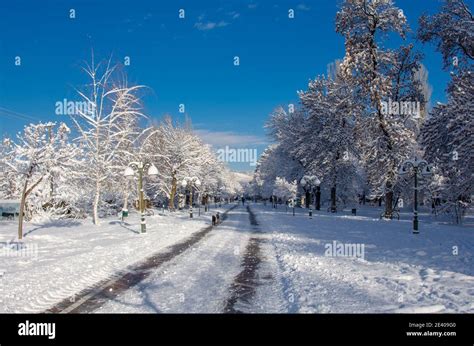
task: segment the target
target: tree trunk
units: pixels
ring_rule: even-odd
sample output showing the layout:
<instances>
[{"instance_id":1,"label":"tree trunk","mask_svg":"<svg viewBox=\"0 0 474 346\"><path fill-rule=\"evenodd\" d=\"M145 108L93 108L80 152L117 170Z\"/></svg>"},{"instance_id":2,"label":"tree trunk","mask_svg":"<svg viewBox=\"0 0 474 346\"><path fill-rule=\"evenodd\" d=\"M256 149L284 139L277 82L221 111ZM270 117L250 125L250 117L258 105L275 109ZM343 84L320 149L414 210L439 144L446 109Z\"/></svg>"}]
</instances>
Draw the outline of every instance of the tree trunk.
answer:
<instances>
[{"instance_id":1,"label":"tree trunk","mask_svg":"<svg viewBox=\"0 0 474 346\"><path fill-rule=\"evenodd\" d=\"M26 195L28 184L29 178L27 178L25 182L24 187L22 193L20 207L19 214L18 233L18 237L20 241L23 237L23 222L24 212L26 201Z\"/></svg>"},{"instance_id":2,"label":"tree trunk","mask_svg":"<svg viewBox=\"0 0 474 346\"><path fill-rule=\"evenodd\" d=\"M337 208L336 207L336 185L334 185L331 189L331 206L330 208L331 212L336 212Z\"/></svg>"},{"instance_id":3,"label":"tree trunk","mask_svg":"<svg viewBox=\"0 0 474 346\"><path fill-rule=\"evenodd\" d=\"M306 208L309 209L311 202L311 195L309 191L306 191L305 194L305 200Z\"/></svg>"},{"instance_id":4,"label":"tree trunk","mask_svg":"<svg viewBox=\"0 0 474 346\"><path fill-rule=\"evenodd\" d=\"M93 222L95 225L99 225L99 220L98 209L100 197L100 183L99 179L96 180L96 184L95 195L93 205Z\"/></svg>"},{"instance_id":5,"label":"tree trunk","mask_svg":"<svg viewBox=\"0 0 474 346\"><path fill-rule=\"evenodd\" d=\"M386 142L386 152L392 152L393 150L392 138L386 125L386 118L385 118L381 108L381 96L376 88L375 88L373 100L377 111L377 116L378 126L380 130L382 135ZM375 80L378 63L376 53L377 47L375 41L375 33L377 24L374 21L370 34L371 34L370 38L369 43L371 47L371 54L373 67L372 72L372 82ZM393 197L392 184L389 182L386 183L385 204L385 208L384 217L392 219L393 215L393 203L392 201ZM381 203L379 200L379 205Z\"/></svg>"},{"instance_id":6,"label":"tree trunk","mask_svg":"<svg viewBox=\"0 0 474 346\"><path fill-rule=\"evenodd\" d=\"M393 215L393 197L392 184L389 182L387 182L386 187L387 190L385 194L385 211L384 215L386 219L387 218L392 219Z\"/></svg>"},{"instance_id":7,"label":"tree trunk","mask_svg":"<svg viewBox=\"0 0 474 346\"><path fill-rule=\"evenodd\" d=\"M393 201L392 203L393 197L393 192L389 191L391 192L387 192L385 196L385 217L391 219L393 216Z\"/></svg>"},{"instance_id":8,"label":"tree trunk","mask_svg":"<svg viewBox=\"0 0 474 346\"><path fill-rule=\"evenodd\" d=\"M317 186L316 189L316 193L315 210L320 210L321 202L321 195L320 186Z\"/></svg>"},{"instance_id":9,"label":"tree trunk","mask_svg":"<svg viewBox=\"0 0 474 346\"><path fill-rule=\"evenodd\" d=\"M175 175L173 175L172 180L172 186L169 199L169 209L170 211L174 211L174 201L177 189L177 180Z\"/></svg>"},{"instance_id":10,"label":"tree trunk","mask_svg":"<svg viewBox=\"0 0 474 346\"><path fill-rule=\"evenodd\" d=\"M19 214L18 235L20 241L23 237L23 221L26 202L26 198L31 192L43 179L43 177L42 177L29 188L28 187L28 183L33 171L33 166L31 166L28 173L22 193L20 207Z\"/></svg>"}]
</instances>

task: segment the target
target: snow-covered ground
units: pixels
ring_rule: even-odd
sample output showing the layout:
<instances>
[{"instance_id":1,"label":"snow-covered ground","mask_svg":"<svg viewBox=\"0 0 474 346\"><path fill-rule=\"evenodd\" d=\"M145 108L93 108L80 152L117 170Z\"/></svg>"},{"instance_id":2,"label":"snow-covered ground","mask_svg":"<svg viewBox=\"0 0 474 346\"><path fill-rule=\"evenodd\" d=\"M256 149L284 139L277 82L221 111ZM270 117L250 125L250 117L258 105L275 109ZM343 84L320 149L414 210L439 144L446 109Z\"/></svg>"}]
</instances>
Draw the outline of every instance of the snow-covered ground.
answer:
<instances>
[{"instance_id":1,"label":"snow-covered ground","mask_svg":"<svg viewBox=\"0 0 474 346\"><path fill-rule=\"evenodd\" d=\"M259 234L252 231L244 208L240 208L230 213L229 218L219 231L211 235L194 249L186 252L158 270L139 285L102 307L99 312L222 312L233 278L238 274L246 241L252 236L263 239L261 245L262 261L259 265L256 292L249 304L239 304L237 309L244 312L291 313L305 312L338 313L389 312L474 312L474 266L472 260L474 249L474 229L470 227L459 227L428 221L432 218L423 214L419 235L412 235L410 213L403 214L401 221L385 221L378 218L379 210L369 208L359 211L360 216L353 216L346 212L334 215L318 211L310 221L304 209L299 209L294 217L283 208L277 210L251 203L251 208L257 217ZM357 258L326 255L327 244L333 244L363 245L363 258ZM240 251L233 251L237 243ZM453 253L455 245L458 253Z\"/></svg>"},{"instance_id":2,"label":"snow-covered ground","mask_svg":"<svg viewBox=\"0 0 474 346\"><path fill-rule=\"evenodd\" d=\"M185 212L166 213L162 217L159 210L155 210L155 215L147 217L147 234L139 234L139 219L137 213L132 213L123 224L116 218L103 219L99 227L93 226L91 220L69 220L26 224L23 248L19 249L15 242L17 229L15 221L0 221L0 312L41 312L62 300L78 292L159 251L186 238L210 224L210 213L198 215L196 209L193 219L189 219L189 214Z\"/></svg>"},{"instance_id":3,"label":"snow-covered ground","mask_svg":"<svg viewBox=\"0 0 474 346\"><path fill-rule=\"evenodd\" d=\"M411 222L406 214L400 221L380 221L375 210L362 210L362 216L353 216L346 212L333 215L326 212L316 212L311 220L303 209L299 209L295 217L283 207L277 210L255 204L252 208L255 212L267 242L265 246L267 255L263 268L278 268L273 274L277 278L269 288L263 285L255 306L271 306L275 312L323 312L346 313L377 312L474 312L474 227L457 227L428 221L426 216L420 226L420 235L411 234ZM364 245L363 258L333 256L325 251L335 242L339 244ZM279 291L283 286L283 296ZM253 311L262 311L258 307Z\"/></svg>"},{"instance_id":4,"label":"snow-covered ground","mask_svg":"<svg viewBox=\"0 0 474 346\"><path fill-rule=\"evenodd\" d=\"M259 226L251 226L247 209L241 206L229 212L226 220L191 247L161 265L142 281L104 304L95 312L180 312L223 312L239 275L250 239L259 239L259 263L255 278L246 283L255 289L249 299L237 300L235 308L241 312L294 313L318 312L325 313L403 312L474 312L474 229L470 218L464 226L453 226L425 214L421 215L420 234L413 235L410 212L403 213L400 220L385 221L378 218L378 208L361 208L355 217L346 211L335 214L315 211L311 220L304 209L297 209L296 217L288 210L250 203L250 208L256 217ZM94 228L89 220L46 223L27 226L24 245L33 252L20 257L2 253L0 268L0 312L39 312L145 258L189 237L209 224L209 214L189 220L187 213L148 216L148 234L138 234L138 217L133 214L125 225L112 218L103 220L102 226ZM0 242L4 244L15 237L16 228L14 222L1 222L0 227ZM328 254L328 247L346 246L346 252ZM349 248L357 251L346 253Z\"/></svg>"}]
</instances>

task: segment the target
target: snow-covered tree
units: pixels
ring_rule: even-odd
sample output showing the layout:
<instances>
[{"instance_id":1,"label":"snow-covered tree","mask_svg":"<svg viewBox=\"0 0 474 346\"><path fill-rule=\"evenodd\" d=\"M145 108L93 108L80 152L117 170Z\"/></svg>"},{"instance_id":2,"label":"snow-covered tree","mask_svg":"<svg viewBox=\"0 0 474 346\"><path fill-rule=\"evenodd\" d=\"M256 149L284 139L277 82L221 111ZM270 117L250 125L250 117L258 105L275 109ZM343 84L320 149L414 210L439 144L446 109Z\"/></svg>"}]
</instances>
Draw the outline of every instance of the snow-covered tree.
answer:
<instances>
[{"instance_id":1,"label":"snow-covered tree","mask_svg":"<svg viewBox=\"0 0 474 346\"><path fill-rule=\"evenodd\" d=\"M413 53L411 46L401 47L397 50L384 48L384 40L387 40L389 34L397 34L404 39L408 28L406 17L402 10L396 7L392 0L346 0L336 17L336 31L345 37L346 54L341 65L341 74L344 81L350 85L355 99L362 103L365 108L356 119L356 126L362 145L362 160L365 166L369 183L374 195L385 195L385 217L392 218L393 202L393 189L398 178L397 171L401 162L409 156L414 149L417 122L412 121L399 111L393 112L385 106L392 101L397 105L402 101L423 102L414 74L419 66L419 55ZM413 111L411 118L419 116Z\"/></svg>"},{"instance_id":2,"label":"snow-covered tree","mask_svg":"<svg viewBox=\"0 0 474 346\"><path fill-rule=\"evenodd\" d=\"M202 159L198 175L201 179L200 195L206 200L206 197L213 196L220 198L228 193L233 189L229 189L232 185L229 180L233 177L229 175L223 162L219 161L214 153L209 146L206 145L201 156Z\"/></svg>"},{"instance_id":3,"label":"snow-covered tree","mask_svg":"<svg viewBox=\"0 0 474 346\"><path fill-rule=\"evenodd\" d=\"M14 178L17 176L14 172L13 176L9 176L10 170L6 163L9 162L13 162L14 158L15 151L12 150L13 142L9 137L4 137L0 147L0 186L0 192L1 198L8 199L13 199L16 197L18 189L17 185L18 181Z\"/></svg>"},{"instance_id":4,"label":"snow-covered tree","mask_svg":"<svg viewBox=\"0 0 474 346\"><path fill-rule=\"evenodd\" d=\"M150 161L158 168L159 174L157 181L151 185L157 194L162 194L168 197L169 210L175 210L175 198L182 180L186 177L193 176L198 176L200 164L200 154L203 149L203 144L197 136L193 134L189 126L182 126L173 123L172 117L166 116L161 123L154 128L146 143L144 152Z\"/></svg>"},{"instance_id":5,"label":"snow-covered tree","mask_svg":"<svg viewBox=\"0 0 474 346\"><path fill-rule=\"evenodd\" d=\"M207 204L210 196L217 197L236 193L240 187L223 163L218 160L216 153L193 132L190 120L182 124L174 122L170 116L166 116L160 123L156 123L150 134L142 145L143 149L143 155L157 166L160 178L150 184L150 190L154 190L154 197L160 195L166 197L170 211L175 209L175 197L179 191L182 180L187 177L198 177L201 183L194 191L197 195L195 200L201 199L202 203Z\"/></svg>"},{"instance_id":6,"label":"snow-covered tree","mask_svg":"<svg viewBox=\"0 0 474 346\"><path fill-rule=\"evenodd\" d=\"M63 122L56 127L55 123L50 122L46 123L32 124L25 127L24 132L19 134L16 143L7 143L9 151L3 158L4 174L6 179L14 183L9 185L8 197L20 199L18 234L20 240L23 235L23 222L29 198L37 189L43 189L36 197L43 197L35 200L29 209L58 207L64 209L64 203L68 203L69 192L66 188L55 190L61 180L74 179L74 170L81 164L79 160L80 150L74 145L68 142L69 129Z\"/></svg>"},{"instance_id":7,"label":"snow-covered tree","mask_svg":"<svg viewBox=\"0 0 474 346\"><path fill-rule=\"evenodd\" d=\"M85 150L88 163L88 168L85 174L92 186L94 198L92 204L94 224L99 225L99 207L102 201L102 195L104 187L113 184L120 186L123 169L123 164L118 159L122 157L124 149L128 147L133 137L130 132L133 128L128 124L135 124L135 120L144 116L141 110L140 100L138 93L142 86L128 86L126 79L113 78L116 76L117 66L111 66L110 61L96 65L93 57L91 65L87 65L84 69L90 81L90 87L83 91L78 90L79 96L90 106L83 109L78 109L78 113L71 116L71 117L79 132L80 136L77 140Z\"/></svg>"},{"instance_id":8,"label":"snow-covered tree","mask_svg":"<svg viewBox=\"0 0 474 346\"><path fill-rule=\"evenodd\" d=\"M285 203L290 199L294 199L296 198L297 188L297 184L296 180L290 183L285 179L280 177L276 177L274 184L273 195L280 199Z\"/></svg>"},{"instance_id":9,"label":"snow-covered tree","mask_svg":"<svg viewBox=\"0 0 474 346\"><path fill-rule=\"evenodd\" d=\"M418 38L423 42L432 42L436 44L438 51L442 54L445 68L453 65L462 68L468 67L472 64L474 57L474 16L466 1L462 0L444 0L444 4L440 12L433 16L423 15L419 20Z\"/></svg>"},{"instance_id":10,"label":"snow-covered tree","mask_svg":"<svg viewBox=\"0 0 474 346\"><path fill-rule=\"evenodd\" d=\"M461 74L455 75L449 85L448 90L449 96L447 104L439 104L431 111L431 116L425 124L421 134L421 140L425 153L425 159L436 167L443 177L440 196L445 202L444 209L454 213L457 222L461 221L465 211L471 204L474 191L474 183L473 179L474 165L474 117L472 110L474 106L474 76L472 71L465 71Z\"/></svg>"},{"instance_id":11,"label":"snow-covered tree","mask_svg":"<svg viewBox=\"0 0 474 346\"><path fill-rule=\"evenodd\" d=\"M435 106L422 129L420 141L424 150L425 159L433 164L438 175L437 184L432 187L438 197L444 202L440 209L454 214L456 222L460 222L467 208L472 204L474 160L473 156L474 146L474 115L472 111L474 104L474 76L472 70L474 58L474 18L471 11L465 2L461 0L446 0L440 12L432 17L426 16L421 17L418 36L422 42L435 42L438 51L443 55L444 69L451 69L452 79L448 86L448 103Z\"/></svg>"},{"instance_id":12,"label":"snow-covered tree","mask_svg":"<svg viewBox=\"0 0 474 346\"><path fill-rule=\"evenodd\" d=\"M249 176L234 172L230 171L228 167L224 166L221 174L223 187L222 188L223 198L231 198L235 196L241 195L244 191L245 187L245 184L248 184L248 180ZM245 179L241 179L244 175Z\"/></svg>"},{"instance_id":13,"label":"snow-covered tree","mask_svg":"<svg viewBox=\"0 0 474 346\"><path fill-rule=\"evenodd\" d=\"M274 144L266 148L260 157L256 167L253 179L253 182L259 182L258 189L260 195L264 198L270 198L273 193L275 181L278 176L289 181L297 180L301 178L303 170L301 165L286 152L282 148L279 144Z\"/></svg>"},{"instance_id":14,"label":"snow-covered tree","mask_svg":"<svg viewBox=\"0 0 474 346\"><path fill-rule=\"evenodd\" d=\"M357 175L357 165L359 154L359 147L355 138L354 126L357 113L360 111L357 102L354 102L350 87L344 81L339 74L336 67L335 75L331 78L319 77L309 83L307 91L299 93L301 102L308 115L304 128L306 129L297 155L300 161L306 163L309 172L315 173L325 186L331 187L331 207L336 208L338 196L344 200L356 195L356 191L353 190Z\"/></svg>"}]
</instances>

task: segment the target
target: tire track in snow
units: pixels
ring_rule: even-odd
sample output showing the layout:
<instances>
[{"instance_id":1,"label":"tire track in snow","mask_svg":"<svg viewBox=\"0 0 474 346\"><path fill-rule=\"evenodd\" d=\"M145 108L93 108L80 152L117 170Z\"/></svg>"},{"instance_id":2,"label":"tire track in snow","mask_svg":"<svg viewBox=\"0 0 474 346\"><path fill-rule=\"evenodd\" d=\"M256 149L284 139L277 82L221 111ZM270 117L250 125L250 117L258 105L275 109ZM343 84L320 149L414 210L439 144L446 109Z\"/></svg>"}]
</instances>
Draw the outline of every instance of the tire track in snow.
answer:
<instances>
[{"instance_id":1,"label":"tire track in snow","mask_svg":"<svg viewBox=\"0 0 474 346\"><path fill-rule=\"evenodd\" d=\"M230 288L230 295L225 303L224 313L243 313L242 308L248 307L252 305L252 300L255 296L257 287L260 283L258 275L258 271L262 260L261 244L264 240L259 237L251 237L247 244L241 266L243 267L242 271L236 276ZM249 221L254 230L254 233L260 233L255 215L251 210L249 206L247 206L247 211L249 214Z\"/></svg>"}]
</instances>

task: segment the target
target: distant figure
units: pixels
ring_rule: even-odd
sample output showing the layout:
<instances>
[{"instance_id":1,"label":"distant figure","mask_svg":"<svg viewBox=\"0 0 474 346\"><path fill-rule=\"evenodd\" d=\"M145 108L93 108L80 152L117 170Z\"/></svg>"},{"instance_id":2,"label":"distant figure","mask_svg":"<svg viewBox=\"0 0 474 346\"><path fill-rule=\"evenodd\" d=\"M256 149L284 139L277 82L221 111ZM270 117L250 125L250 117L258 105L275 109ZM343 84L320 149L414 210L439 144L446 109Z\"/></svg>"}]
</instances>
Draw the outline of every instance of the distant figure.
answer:
<instances>
[{"instance_id":1,"label":"distant figure","mask_svg":"<svg viewBox=\"0 0 474 346\"><path fill-rule=\"evenodd\" d=\"M212 215L212 225L215 226L217 225L217 219L216 215Z\"/></svg>"},{"instance_id":2,"label":"distant figure","mask_svg":"<svg viewBox=\"0 0 474 346\"><path fill-rule=\"evenodd\" d=\"M245 205L245 198L243 197L241 198L242 202L242 205Z\"/></svg>"},{"instance_id":3,"label":"distant figure","mask_svg":"<svg viewBox=\"0 0 474 346\"><path fill-rule=\"evenodd\" d=\"M218 211L216 214L216 224L220 224L220 214Z\"/></svg>"}]
</instances>

